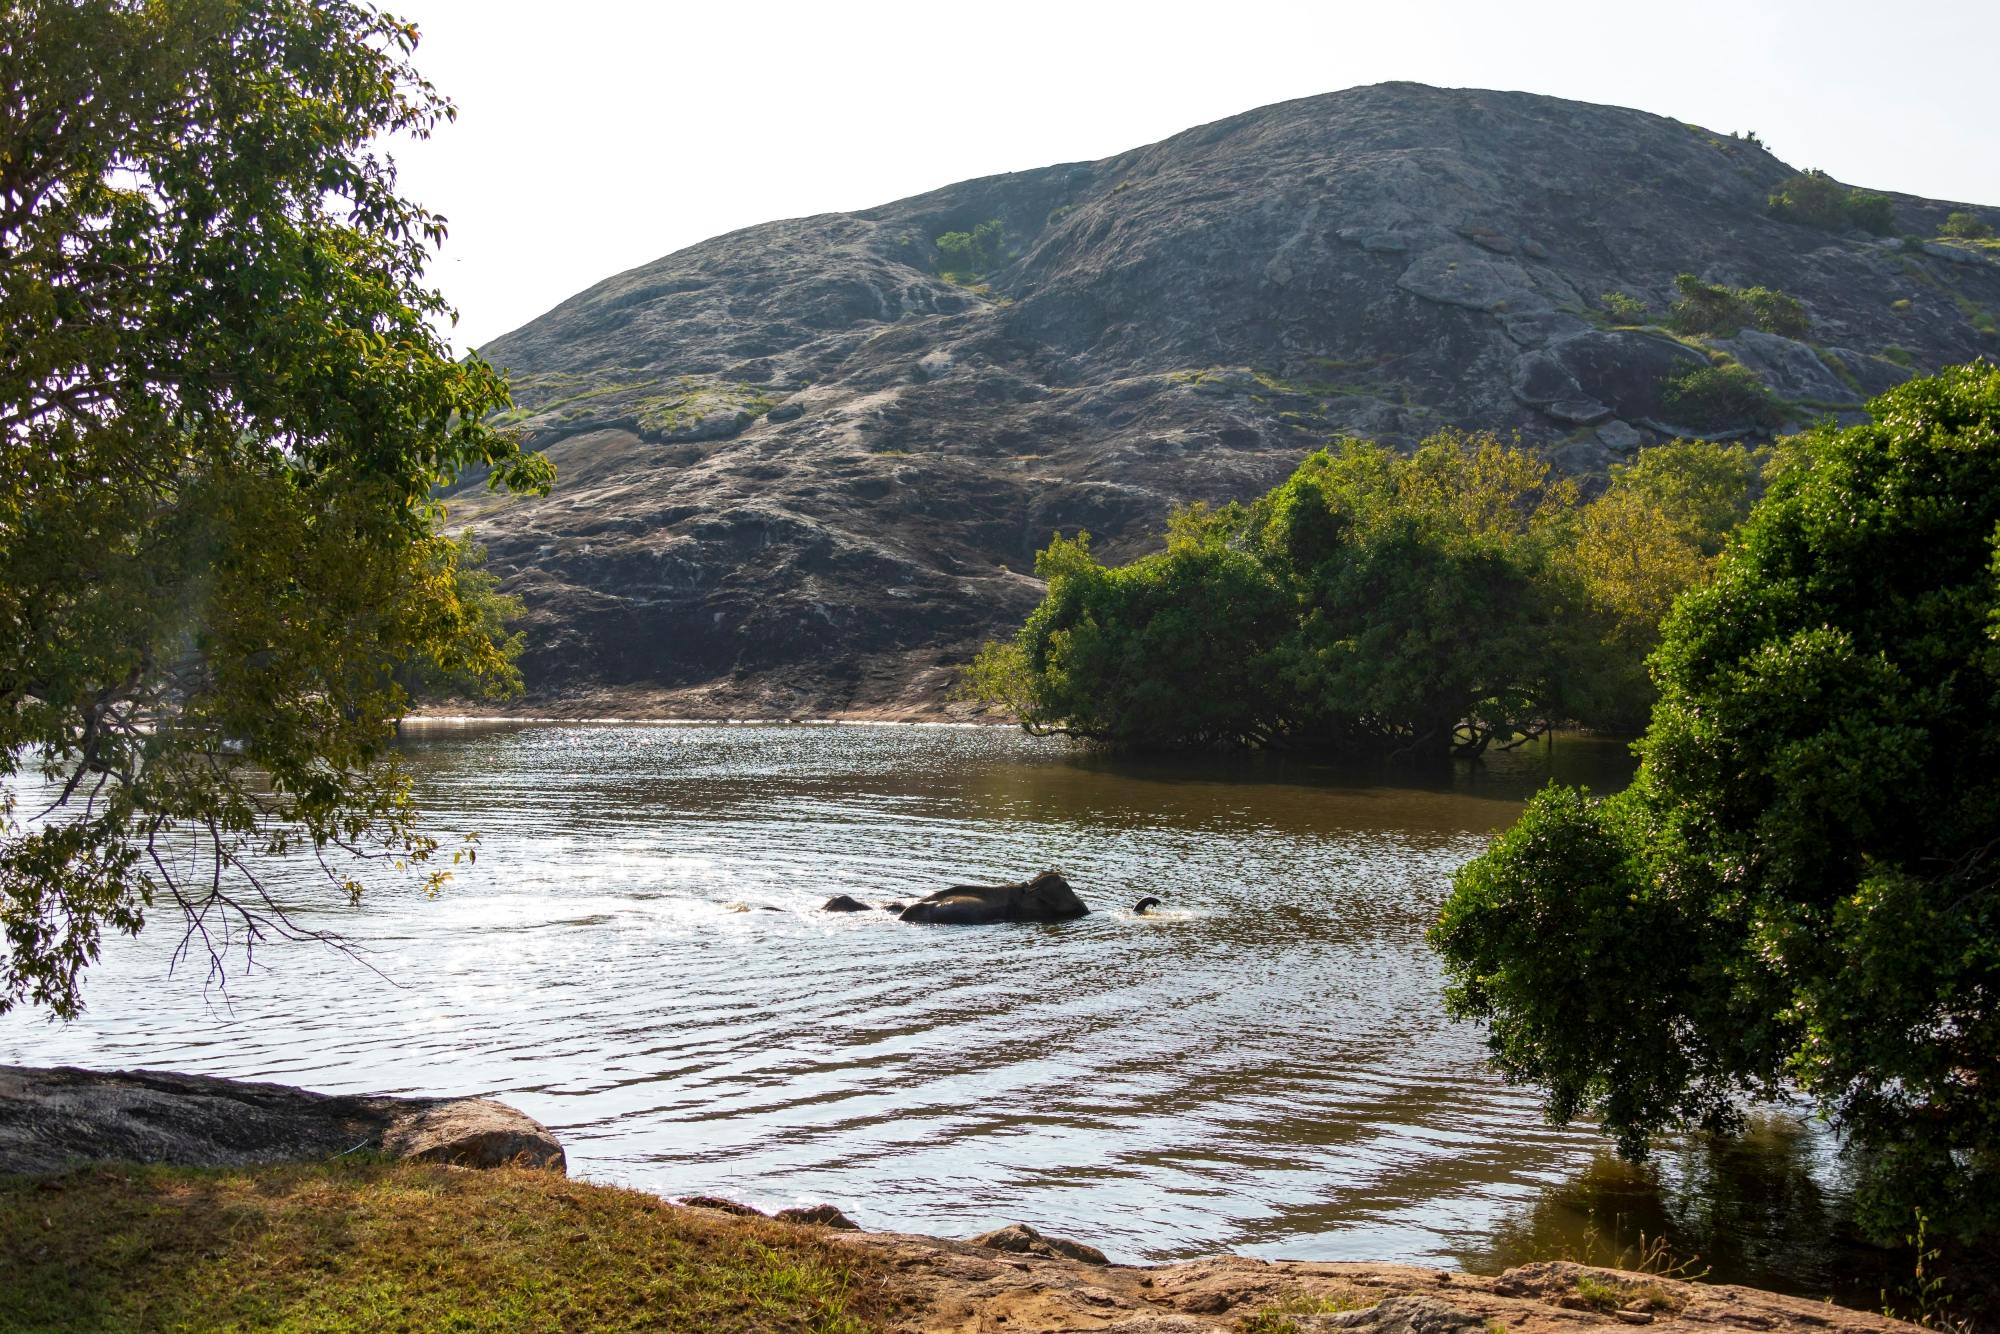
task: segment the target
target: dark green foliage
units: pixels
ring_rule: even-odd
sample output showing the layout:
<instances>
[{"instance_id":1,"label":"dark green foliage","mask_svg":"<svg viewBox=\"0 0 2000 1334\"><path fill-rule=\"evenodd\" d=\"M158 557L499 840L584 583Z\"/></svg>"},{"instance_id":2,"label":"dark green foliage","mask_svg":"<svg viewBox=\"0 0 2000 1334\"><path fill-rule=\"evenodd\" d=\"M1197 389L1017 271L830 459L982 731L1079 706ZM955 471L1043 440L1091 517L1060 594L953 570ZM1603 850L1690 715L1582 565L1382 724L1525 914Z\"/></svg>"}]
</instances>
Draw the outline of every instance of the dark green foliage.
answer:
<instances>
[{"instance_id":1,"label":"dark green foliage","mask_svg":"<svg viewBox=\"0 0 2000 1334\"><path fill-rule=\"evenodd\" d=\"M1786 409L1750 370L1735 362L1719 366L1698 367L1668 377L1662 388L1662 408L1666 415L1677 424L1703 431L1750 427L1773 430L1787 419Z\"/></svg>"},{"instance_id":2,"label":"dark green foliage","mask_svg":"<svg viewBox=\"0 0 2000 1334\"><path fill-rule=\"evenodd\" d=\"M1356 440L1309 457L1286 483L1248 507L1185 510L1174 518L1166 552L1115 570L1096 565L1083 541L1056 541L1037 561L1049 592L1013 644L990 649L973 668L972 692L1013 709L1032 731L1058 731L1127 746L1281 745L1338 753L1468 754L1537 733L1585 699L1587 668L1601 652L1601 625L1577 609L1585 594L1557 557L1575 489L1550 478L1546 464L1488 437L1445 435L1408 457Z\"/></svg>"},{"instance_id":3,"label":"dark green foliage","mask_svg":"<svg viewBox=\"0 0 2000 1334\"><path fill-rule=\"evenodd\" d=\"M1760 286L1745 289L1707 283L1690 273L1676 277L1677 296L1668 318L1672 328L1681 334L1731 336L1746 326L1787 337L1802 338L1810 331L1810 321L1801 302L1788 294Z\"/></svg>"},{"instance_id":4,"label":"dark green foliage","mask_svg":"<svg viewBox=\"0 0 2000 1334\"><path fill-rule=\"evenodd\" d=\"M1870 403L1873 424L1801 437L1780 458L1771 484L1708 582L1679 599L1651 665L1660 692L1633 787L1606 801L1551 787L1487 853L1463 869L1431 938L1445 959L1453 1014L1488 1022L1494 1062L1510 1076L1545 1085L1552 1118L1595 1114L1631 1155L1658 1132L1736 1122L1737 1096L1791 1082L1821 1102L1859 1151L1866 1221L1886 1241L1906 1230L1914 1207L1962 1239L2000 1236L2000 488L2000 371L1982 363L1911 382Z\"/></svg>"},{"instance_id":5,"label":"dark green foliage","mask_svg":"<svg viewBox=\"0 0 2000 1334\"><path fill-rule=\"evenodd\" d=\"M1018 640L1021 663L1036 686L1031 730L1058 731L1132 747L1184 747L1263 743L1278 724L1278 688L1269 651L1288 621L1283 589L1251 554L1218 541L1175 540L1167 551L1123 567L1105 568L1089 555L1087 534L1068 541L1059 537L1036 558L1036 574L1048 582L1048 592Z\"/></svg>"},{"instance_id":6,"label":"dark green foliage","mask_svg":"<svg viewBox=\"0 0 2000 1334\"><path fill-rule=\"evenodd\" d=\"M937 237L935 243L939 272L948 277L968 281L985 275L999 267L1003 261L1002 247L1004 227L1001 219L991 219L977 225L969 232L948 232Z\"/></svg>"},{"instance_id":7,"label":"dark green foliage","mask_svg":"<svg viewBox=\"0 0 2000 1334\"><path fill-rule=\"evenodd\" d=\"M206 940L297 933L259 878L260 859L289 849L350 850L412 868L435 852L389 746L408 699L394 677L403 663L503 688L518 680L496 626L465 601L435 493L463 469L483 470L496 485L545 492L553 471L486 420L509 401L501 377L477 357L457 358L436 332L450 308L422 277L444 222L401 196L379 146L400 134L423 136L452 109L409 65L417 30L351 0L12 0L0 7L0 582L0 1013L21 1002L73 1014L103 930L137 931L150 909ZM28 767L59 785L55 808L17 818L10 777ZM363 887L336 870L330 889L350 899Z\"/></svg>"},{"instance_id":8,"label":"dark green foliage","mask_svg":"<svg viewBox=\"0 0 2000 1334\"><path fill-rule=\"evenodd\" d=\"M1842 186L1825 172L1815 169L1793 176L1767 198L1769 211L1775 218L1834 231L1858 228L1879 235L1890 235L1895 229L1893 200L1884 195Z\"/></svg>"},{"instance_id":9,"label":"dark green foliage","mask_svg":"<svg viewBox=\"0 0 2000 1334\"><path fill-rule=\"evenodd\" d=\"M1287 482L1249 506L1191 507L1173 515L1164 552L1112 570L1095 563L1085 538L1057 539L1037 560L1048 594L1013 641L988 645L968 670L965 693L1011 712L1032 732L1061 732L1128 747L1283 746L1336 754L1473 754L1535 735L1559 718L1627 728L1642 722L1652 694L1640 665L1674 596L1704 577L1756 485L1762 459L1739 446L1687 443L1657 447L1615 472L1608 490L1588 506L1540 460L1489 437L1442 433L1408 457L1356 440L1310 456Z\"/></svg>"},{"instance_id":10,"label":"dark green foliage","mask_svg":"<svg viewBox=\"0 0 2000 1334\"><path fill-rule=\"evenodd\" d=\"M1984 240L1993 238L1995 234L1994 227L1976 215L1965 211L1953 211L1939 227L1939 235L1946 238L1966 240Z\"/></svg>"},{"instance_id":11,"label":"dark green foliage","mask_svg":"<svg viewBox=\"0 0 2000 1334\"><path fill-rule=\"evenodd\" d=\"M1877 236L1888 236L1894 233L1896 225L1893 201L1884 194L1856 190L1850 193L1846 202L1846 211L1849 224Z\"/></svg>"}]
</instances>

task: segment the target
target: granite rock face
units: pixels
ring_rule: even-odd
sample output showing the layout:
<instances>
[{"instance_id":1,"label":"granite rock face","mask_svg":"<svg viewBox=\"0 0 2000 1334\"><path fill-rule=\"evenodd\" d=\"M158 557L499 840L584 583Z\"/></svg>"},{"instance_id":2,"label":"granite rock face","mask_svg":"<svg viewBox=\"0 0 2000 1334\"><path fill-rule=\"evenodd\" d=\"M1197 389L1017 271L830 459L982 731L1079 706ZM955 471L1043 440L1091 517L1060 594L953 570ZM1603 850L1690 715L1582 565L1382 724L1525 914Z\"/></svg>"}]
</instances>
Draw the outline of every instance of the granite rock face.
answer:
<instances>
[{"instance_id":1,"label":"granite rock face","mask_svg":"<svg viewBox=\"0 0 2000 1334\"><path fill-rule=\"evenodd\" d=\"M476 1168L523 1164L562 1172L567 1167L562 1145L549 1130L512 1107L487 1099L428 1099L324 1095L286 1086L162 1072L109 1072L0 1066L0 1173L47 1173L82 1162L117 1161L203 1167L231 1167L324 1159L359 1150Z\"/></svg>"},{"instance_id":2,"label":"granite rock face","mask_svg":"<svg viewBox=\"0 0 2000 1334\"><path fill-rule=\"evenodd\" d=\"M1665 437L1660 378L1732 356L1797 406L1797 421L1854 414L1864 398L1910 373L1995 352L2000 266L1972 248L1828 233L1768 217L1765 198L1793 169L1755 144L1654 115L1522 94L1387 84L1265 107L1115 157L966 182L871 210L774 222L713 239L602 282L481 350L516 382L515 422L558 463L561 482L547 500L499 501L468 485L453 506L489 546L493 568L529 603L526 707L534 712L772 716L940 710L958 667L982 638L1013 628L1038 597L1032 558L1054 530L1089 529L1112 560L1146 551L1175 503L1245 497L1280 481L1308 450L1346 433L1407 445L1447 425L1519 433L1585 474ZM1804 341L1750 333L1698 350L1655 331L1610 327L1601 297L1621 291L1662 319L1678 272L1799 297L1812 323ZM938 273L937 236L1001 220L1003 262L977 279ZM1894 196L1898 228L1928 238L1955 203Z\"/></svg>"}]
</instances>

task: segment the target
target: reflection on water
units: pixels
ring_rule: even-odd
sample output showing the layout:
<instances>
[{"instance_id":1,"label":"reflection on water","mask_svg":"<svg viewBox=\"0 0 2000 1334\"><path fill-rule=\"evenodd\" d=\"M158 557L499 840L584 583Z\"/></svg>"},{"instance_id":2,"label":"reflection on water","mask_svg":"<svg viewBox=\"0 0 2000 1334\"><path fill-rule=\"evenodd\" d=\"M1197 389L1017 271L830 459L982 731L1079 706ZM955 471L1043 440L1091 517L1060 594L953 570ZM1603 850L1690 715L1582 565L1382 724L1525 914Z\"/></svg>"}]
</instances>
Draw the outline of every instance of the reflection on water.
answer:
<instances>
[{"instance_id":1,"label":"reflection on water","mask_svg":"<svg viewBox=\"0 0 2000 1334\"><path fill-rule=\"evenodd\" d=\"M68 1028L0 1019L0 1061L173 1068L355 1091L498 1094L559 1130L578 1174L679 1194L707 1190L770 1206L831 1198L868 1225L961 1235L1019 1219L1089 1239L1121 1259L1181 1257L1226 1248L1261 1254L1497 1264L1553 1249L1582 1210L1617 1211L1761 1278L1781 1271L1820 1283L1841 1196L1820 1136L1784 1119L1729 1154L1681 1145L1646 1175L1606 1162L1596 1135L1543 1125L1532 1092L1506 1086L1485 1068L1478 1033L1443 1018L1437 967L1421 938L1458 867L1550 777L1616 788L1630 771L1622 746L1574 740L1414 776L1321 769L1267 758L1220 764L1121 764L1002 729L520 726L419 730L408 746L438 828L481 830L483 853L438 902L390 885L351 911L299 869L280 879L308 925L343 930L387 977L313 947L275 949L217 1005L194 973L164 982L168 935L113 946L90 981L91 1014ZM1059 927L917 928L878 914L822 915L814 909L836 892L882 903L957 882L1014 878L1060 866L1099 912ZM1143 894L1165 900L1155 917L1126 911Z\"/></svg>"},{"instance_id":2,"label":"reflection on water","mask_svg":"<svg viewBox=\"0 0 2000 1334\"><path fill-rule=\"evenodd\" d=\"M1871 1307L1909 1281L1910 1257L1853 1241L1845 1177L1828 1135L1816 1132L1802 1110L1767 1110L1753 1116L1748 1133L1739 1137L1693 1137L1667 1145L1644 1165L1627 1164L1605 1151L1500 1225L1493 1234L1459 1253L1464 1267L1489 1273L1534 1259L1566 1257L1630 1267L1646 1242L1665 1237L1675 1261L1715 1282L1742 1283Z\"/></svg>"}]
</instances>

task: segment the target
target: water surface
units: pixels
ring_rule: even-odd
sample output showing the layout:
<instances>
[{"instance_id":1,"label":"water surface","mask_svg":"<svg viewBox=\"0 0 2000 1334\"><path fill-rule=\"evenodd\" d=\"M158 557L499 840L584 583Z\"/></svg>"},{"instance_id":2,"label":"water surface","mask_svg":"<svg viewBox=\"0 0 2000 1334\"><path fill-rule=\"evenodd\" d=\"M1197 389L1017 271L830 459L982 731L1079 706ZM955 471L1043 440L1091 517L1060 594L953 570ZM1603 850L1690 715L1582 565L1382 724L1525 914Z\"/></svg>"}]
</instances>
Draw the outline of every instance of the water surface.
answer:
<instances>
[{"instance_id":1,"label":"water surface","mask_svg":"<svg viewBox=\"0 0 2000 1334\"><path fill-rule=\"evenodd\" d=\"M306 925L338 929L365 949L376 973L316 946L275 947L219 994L194 966L167 978L170 932L112 944L89 979L87 1018L64 1028L16 1016L0 1021L0 1062L168 1068L350 1091L500 1095L559 1131L576 1174L667 1193L720 1193L769 1207L832 1199L871 1227L963 1235L1016 1220L1090 1240L1123 1261L1180 1258L1227 1249L1276 1257L1398 1259L1487 1268L1666 1231L1731 1277L1825 1296L1841 1268L1842 1180L1826 1139L1795 1115L1767 1111L1747 1142L1673 1144L1646 1170L1617 1163L1589 1127L1547 1127L1532 1091L1507 1087L1484 1066L1479 1033L1443 1017L1437 965L1421 939L1459 866L1551 776L1612 790L1630 774L1622 745L1574 740L1421 775L1352 773L1276 762L1128 765L997 728L532 726L422 728L408 747L438 829L480 831L481 854L435 902L392 881L353 910L296 866L278 876ZM880 903L959 882L1012 880L1053 865L1099 910L1066 925L941 928L815 910L836 892ZM1144 894L1165 900L1157 916L1127 911Z\"/></svg>"}]
</instances>

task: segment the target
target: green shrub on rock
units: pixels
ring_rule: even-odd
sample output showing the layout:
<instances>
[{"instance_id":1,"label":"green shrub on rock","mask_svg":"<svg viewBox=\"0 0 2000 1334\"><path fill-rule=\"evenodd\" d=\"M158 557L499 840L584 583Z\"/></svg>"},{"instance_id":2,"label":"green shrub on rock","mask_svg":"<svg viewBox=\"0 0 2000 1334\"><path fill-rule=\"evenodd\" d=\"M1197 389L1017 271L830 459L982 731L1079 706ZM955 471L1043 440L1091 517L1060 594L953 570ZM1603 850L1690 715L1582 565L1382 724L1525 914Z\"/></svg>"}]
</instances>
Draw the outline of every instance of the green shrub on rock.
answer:
<instances>
[{"instance_id":1,"label":"green shrub on rock","mask_svg":"<svg viewBox=\"0 0 2000 1334\"><path fill-rule=\"evenodd\" d=\"M1700 367L1667 378L1662 387L1662 409L1675 424L1705 431L1752 427L1771 430L1783 424L1788 415L1785 408L1752 372L1737 362L1724 365Z\"/></svg>"},{"instance_id":2,"label":"green shrub on rock","mask_svg":"<svg viewBox=\"0 0 2000 1334\"><path fill-rule=\"evenodd\" d=\"M1893 201L1886 195L1844 187L1824 171L1814 169L1792 176L1768 197L1768 210L1774 218L1836 232L1855 227L1879 235L1890 235L1895 229Z\"/></svg>"},{"instance_id":3,"label":"green shrub on rock","mask_svg":"<svg viewBox=\"0 0 2000 1334\"><path fill-rule=\"evenodd\" d=\"M1703 335L1732 336L1746 326L1786 337L1802 338L1810 331L1810 320L1801 301L1786 293L1761 286L1737 288L1707 282L1692 274L1683 273L1676 277L1677 296L1670 313L1670 325L1676 332L1690 336Z\"/></svg>"},{"instance_id":4,"label":"green shrub on rock","mask_svg":"<svg viewBox=\"0 0 2000 1334\"><path fill-rule=\"evenodd\" d=\"M1939 227L1939 235L1946 238L1965 240L1984 240L1993 238L1995 234L1994 228L1978 216L1967 211L1953 211Z\"/></svg>"},{"instance_id":5,"label":"green shrub on rock","mask_svg":"<svg viewBox=\"0 0 2000 1334\"><path fill-rule=\"evenodd\" d=\"M1611 291L1603 294L1600 300L1601 307L1614 323L1624 325L1641 325L1648 322L1648 310L1645 302L1622 291Z\"/></svg>"}]
</instances>

